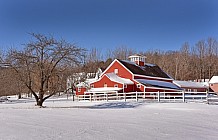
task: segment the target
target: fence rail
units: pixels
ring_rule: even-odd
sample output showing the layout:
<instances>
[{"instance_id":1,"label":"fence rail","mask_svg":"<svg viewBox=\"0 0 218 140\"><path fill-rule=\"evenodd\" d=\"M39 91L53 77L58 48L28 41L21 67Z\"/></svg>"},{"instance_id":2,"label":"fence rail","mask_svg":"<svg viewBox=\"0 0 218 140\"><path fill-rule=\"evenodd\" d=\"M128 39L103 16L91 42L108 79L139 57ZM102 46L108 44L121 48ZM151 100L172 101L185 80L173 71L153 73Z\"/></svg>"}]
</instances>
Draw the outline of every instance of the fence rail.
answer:
<instances>
[{"instance_id":1,"label":"fence rail","mask_svg":"<svg viewBox=\"0 0 218 140\"><path fill-rule=\"evenodd\" d=\"M129 100L133 100L137 101L142 100L150 100L159 102L163 102L167 101L174 102L180 101L181 102L194 101L198 100L199 101L210 103L213 102L217 102L218 104L218 96L211 92L210 93L206 92L137 92L119 93L101 93L103 94L95 93L94 92L89 94L83 95L78 95L77 97L79 101L83 100L92 101L100 101L105 100L103 101L117 100L121 100L125 101Z\"/></svg>"}]
</instances>

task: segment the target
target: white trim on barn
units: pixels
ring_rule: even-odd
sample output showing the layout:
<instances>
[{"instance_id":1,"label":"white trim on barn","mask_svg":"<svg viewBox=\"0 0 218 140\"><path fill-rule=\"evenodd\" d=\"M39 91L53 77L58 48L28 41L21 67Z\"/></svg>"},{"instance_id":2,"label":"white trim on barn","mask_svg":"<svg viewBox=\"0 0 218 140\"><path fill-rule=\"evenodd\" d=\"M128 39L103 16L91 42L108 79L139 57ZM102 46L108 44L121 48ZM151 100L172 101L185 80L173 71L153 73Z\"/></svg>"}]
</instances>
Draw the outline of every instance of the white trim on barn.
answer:
<instances>
[{"instance_id":1,"label":"white trim on barn","mask_svg":"<svg viewBox=\"0 0 218 140\"><path fill-rule=\"evenodd\" d=\"M115 59L105 70L101 75L101 76L104 75L107 70L116 62L117 62L125 69L133 75L135 75L121 63L120 64L119 60Z\"/></svg>"},{"instance_id":2,"label":"white trim on barn","mask_svg":"<svg viewBox=\"0 0 218 140\"><path fill-rule=\"evenodd\" d=\"M167 78L155 77L143 75L135 74L132 75L142 77L148 78L155 79L159 80L157 79L163 80L172 81L174 79L170 78ZM137 79L138 79L138 78L137 77Z\"/></svg>"},{"instance_id":3,"label":"white trim on barn","mask_svg":"<svg viewBox=\"0 0 218 140\"><path fill-rule=\"evenodd\" d=\"M88 93L114 93L112 92L116 93L121 90L122 90L122 88L114 87L105 87L101 88L92 88L85 92L85 94Z\"/></svg>"}]
</instances>

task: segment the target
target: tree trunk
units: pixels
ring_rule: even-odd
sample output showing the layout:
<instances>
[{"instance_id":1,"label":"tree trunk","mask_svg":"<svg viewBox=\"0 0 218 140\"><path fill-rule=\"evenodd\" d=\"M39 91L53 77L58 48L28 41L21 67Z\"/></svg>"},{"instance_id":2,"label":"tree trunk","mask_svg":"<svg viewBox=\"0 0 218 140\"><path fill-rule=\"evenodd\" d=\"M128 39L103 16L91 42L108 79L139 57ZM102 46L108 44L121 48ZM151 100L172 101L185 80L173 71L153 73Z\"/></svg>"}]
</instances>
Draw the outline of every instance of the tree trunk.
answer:
<instances>
[{"instance_id":1,"label":"tree trunk","mask_svg":"<svg viewBox=\"0 0 218 140\"><path fill-rule=\"evenodd\" d=\"M42 107L44 101L43 96L44 95L42 91L39 93L38 100L36 100L37 104L37 106L38 106Z\"/></svg>"},{"instance_id":2,"label":"tree trunk","mask_svg":"<svg viewBox=\"0 0 218 140\"><path fill-rule=\"evenodd\" d=\"M21 99L21 93L18 93L18 99Z\"/></svg>"},{"instance_id":3,"label":"tree trunk","mask_svg":"<svg viewBox=\"0 0 218 140\"><path fill-rule=\"evenodd\" d=\"M39 99L37 102L37 106L38 106L42 107L43 103L43 100Z\"/></svg>"}]
</instances>

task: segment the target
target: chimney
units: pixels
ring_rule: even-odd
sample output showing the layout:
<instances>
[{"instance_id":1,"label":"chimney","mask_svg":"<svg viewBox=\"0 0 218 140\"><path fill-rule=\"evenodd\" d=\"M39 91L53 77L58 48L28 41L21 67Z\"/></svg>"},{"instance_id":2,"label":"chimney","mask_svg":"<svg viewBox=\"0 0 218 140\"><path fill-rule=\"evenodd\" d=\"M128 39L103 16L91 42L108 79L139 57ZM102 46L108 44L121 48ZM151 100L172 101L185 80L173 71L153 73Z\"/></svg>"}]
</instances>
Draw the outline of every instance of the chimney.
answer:
<instances>
[{"instance_id":1,"label":"chimney","mask_svg":"<svg viewBox=\"0 0 218 140\"><path fill-rule=\"evenodd\" d=\"M135 54L137 55L133 55L129 56L130 61L134 62L138 65L140 66L144 66L146 61L146 57L141 55Z\"/></svg>"}]
</instances>

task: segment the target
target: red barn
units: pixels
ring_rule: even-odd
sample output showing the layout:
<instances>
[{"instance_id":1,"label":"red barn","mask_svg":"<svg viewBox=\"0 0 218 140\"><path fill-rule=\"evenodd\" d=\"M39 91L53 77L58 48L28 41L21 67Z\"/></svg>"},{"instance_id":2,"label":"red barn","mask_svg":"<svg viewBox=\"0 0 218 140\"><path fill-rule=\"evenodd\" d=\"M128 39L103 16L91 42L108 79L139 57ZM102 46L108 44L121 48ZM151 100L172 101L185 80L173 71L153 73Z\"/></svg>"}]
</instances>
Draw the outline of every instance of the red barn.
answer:
<instances>
[{"instance_id":1,"label":"red barn","mask_svg":"<svg viewBox=\"0 0 218 140\"><path fill-rule=\"evenodd\" d=\"M87 87L88 85L84 82L79 83L76 87L76 95L85 95L83 94L87 91Z\"/></svg>"},{"instance_id":2,"label":"red barn","mask_svg":"<svg viewBox=\"0 0 218 140\"><path fill-rule=\"evenodd\" d=\"M116 92L150 92L163 91L167 92L174 91L181 91L182 89L175 84L173 83L173 79L158 66L157 65L145 63L145 56L135 55L134 56L130 56L130 61L124 60L115 59L107 68L102 74L100 78L96 81L90 84L91 89L86 92L91 92L102 93L115 91Z\"/></svg>"},{"instance_id":3,"label":"red barn","mask_svg":"<svg viewBox=\"0 0 218 140\"><path fill-rule=\"evenodd\" d=\"M209 90L209 88L208 84L205 83L207 82L201 82L185 81L179 81L176 80L172 82L181 88L188 92L195 92L193 93L197 94L197 92L205 92Z\"/></svg>"},{"instance_id":4,"label":"red barn","mask_svg":"<svg viewBox=\"0 0 218 140\"><path fill-rule=\"evenodd\" d=\"M210 88L216 93L218 94L218 76L214 76L210 79L209 84Z\"/></svg>"}]
</instances>

